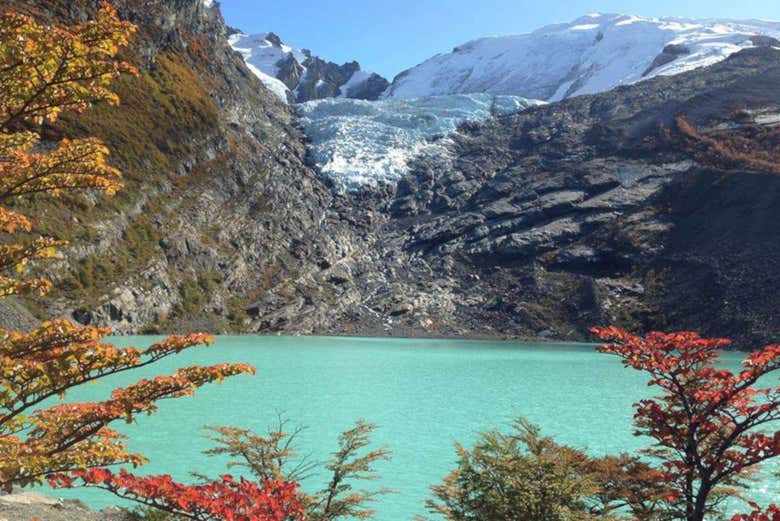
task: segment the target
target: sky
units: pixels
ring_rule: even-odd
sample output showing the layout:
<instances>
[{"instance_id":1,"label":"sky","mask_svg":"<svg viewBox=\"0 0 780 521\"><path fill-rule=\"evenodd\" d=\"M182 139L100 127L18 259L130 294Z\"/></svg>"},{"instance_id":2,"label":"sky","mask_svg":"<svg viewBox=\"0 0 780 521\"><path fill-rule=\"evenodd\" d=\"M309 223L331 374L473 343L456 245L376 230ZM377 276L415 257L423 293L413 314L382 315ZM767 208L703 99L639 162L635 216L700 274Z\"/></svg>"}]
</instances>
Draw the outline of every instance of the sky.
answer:
<instances>
[{"instance_id":1,"label":"sky","mask_svg":"<svg viewBox=\"0 0 780 521\"><path fill-rule=\"evenodd\" d=\"M321 58L339 63L355 60L359 61L363 69L377 72L390 79L400 72L440 52L448 52L454 47L473 39L485 36L525 33L551 23L566 22L592 12L630 14L642 16L676 16L698 18L754 18L780 20L780 0L388 0L220 0L222 12L227 24L248 33L272 31L278 34L284 42L296 47L310 49Z\"/></svg>"}]
</instances>

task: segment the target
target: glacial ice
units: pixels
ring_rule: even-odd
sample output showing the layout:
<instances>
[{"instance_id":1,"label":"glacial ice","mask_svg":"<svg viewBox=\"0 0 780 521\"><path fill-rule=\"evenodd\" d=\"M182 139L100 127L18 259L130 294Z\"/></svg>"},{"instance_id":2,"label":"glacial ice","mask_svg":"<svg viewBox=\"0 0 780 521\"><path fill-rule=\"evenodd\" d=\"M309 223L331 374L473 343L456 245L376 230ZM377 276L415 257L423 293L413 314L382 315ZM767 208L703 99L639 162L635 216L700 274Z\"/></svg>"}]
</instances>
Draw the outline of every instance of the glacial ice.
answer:
<instances>
[{"instance_id":1,"label":"glacial ice","mask_svg":"<svg viewBox=\"0 0 780 521\"><path fill-rule=\"evenodd\" d=\"M469 121L482 121L494 115L511 114L542 103L517 96L494 95L481 93L426 97L409 100L392 99L376 101L346 99L326 99L304 103L297 106L300 121L310 142L310 155L320 172L332 180L338 191L347 191L363 186L373 186L396 181L409 171L408 161L420 153L447 154L448 137L463 123Z\"/></svg>"}]
</instances>

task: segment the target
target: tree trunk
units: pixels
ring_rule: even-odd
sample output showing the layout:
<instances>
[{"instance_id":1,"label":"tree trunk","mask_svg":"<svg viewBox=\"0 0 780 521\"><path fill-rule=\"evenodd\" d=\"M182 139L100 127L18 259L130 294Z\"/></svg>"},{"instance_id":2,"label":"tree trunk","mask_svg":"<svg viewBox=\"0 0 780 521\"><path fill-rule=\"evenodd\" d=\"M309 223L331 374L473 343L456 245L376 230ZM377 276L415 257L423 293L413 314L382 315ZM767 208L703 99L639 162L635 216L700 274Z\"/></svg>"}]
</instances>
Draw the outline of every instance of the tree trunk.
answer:
<instances>
[{"instance_id":1,"label":"tree trunk","mask_svg":"<svg viewBox=\"0 0 780 521\"><path fill-rule=\"evenodd\" d=\"M688 518L688 521L704 521L707 501L711 489L710 484L704 483L700 485L697 495L692 515L693 516Z\"/></svg>"}]
</instances>

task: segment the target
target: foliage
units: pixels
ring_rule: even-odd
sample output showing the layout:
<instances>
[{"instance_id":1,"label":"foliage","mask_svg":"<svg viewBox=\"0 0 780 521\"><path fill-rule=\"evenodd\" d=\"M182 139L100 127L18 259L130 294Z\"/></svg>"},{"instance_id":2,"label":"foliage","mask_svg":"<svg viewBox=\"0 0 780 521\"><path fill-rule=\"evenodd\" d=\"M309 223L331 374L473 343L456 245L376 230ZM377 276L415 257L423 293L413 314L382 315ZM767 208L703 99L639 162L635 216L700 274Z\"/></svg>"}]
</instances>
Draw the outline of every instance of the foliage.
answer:
<instances>
[{"instance_id":1,"label":"foliage","mask_svg":"<svg viewBox=\"0 0 780 521\"><path fill-rule=\"evenodd\" d=\"M459 467L444 478L443 483L431 487L436 499L426 502L430 511L452 521L566 521L614 518L620 509L629 508L635 520L654 519L652 512L664 492L648 466L637 459L624 455L616 457L590 458L579 450L555 443L551 438L542 436L538 427L519 418L509 434L494 430L483 432L471 451L456 443Z\"/></svg>"},{"instance_id":2,"label":"foliage","mask_svg":"<svg viewBox=\"0 0 780 521\"><path fill-rule=\"evenodd\" d=\"M661 141L674 149L681 149L702 164L721 169L738 169L753 172L780 174L780 155L777 148L777 144L780 133L779 129L755 124L739 125L734 128L720 129L705 131L699 130L681 115L674 119L677 133L666 131L662 132ZM745 115L752 119L750 115Z\"/></svg>"},{"instance_id":3,"label":"foliage","mask_svg":"<svg viewBox=\"0 0 780 521\"><path fill-rule=\"evenodd\" d=\"M749 354L743 362L744 369L737 374L717 367L720 348L729 342L722 339L705 339L692 332L670 333L651 333L643 337L635 336L613 327L592 329L606 343L598 351L619 356L626 366L648 373L651 385L660 389L659 396L636 403L635 423L639 434L648 436L655 441L654 446L645 452L660 461L659 476L671 489L665 508L677 518L698 521L717 514L724 500L737 494L748 486L747 479L760 463L780 455L780 431L763 431L780 418L780 388L757 388L759 379L780 369L780 345L771 345ZM777 506L768 510L776 515Z\"/></svg>"},{"instance_id":4,"label":"foliage","mask_svg":"<svg viewBox=\"0 0 780 521\"><path fill-rule=\"evenodd\" d=\"M128 521L181 521L181 518L153 507L145 506L137 506L132 510L127 512Z\"/></svg>"},{"instance_id":5,"label":"foliage","mask_svg":"<svg viewBox=\"0 0 780 521\"><path fill-rule=\"evenodd\" d=\"M57 197L65 190L96 188L112 194L121 186L119 172L106 164L107 150L100 141L90 138L72 140L64 139L57 146L45 153L35 151L34 147L40 139L40 135L23 127L46 121L54 122L64 109L84 111L93 100L117 104L116 95L108 89L109 82L121 72L133 72L132 66L113 59L120 46L126 44L134 29L132 25L118 20L112 8L104 5L96 20L66 29L41 25L29 17L9 12L0 15L0 164L0 202L8 203L28 195L44 193ZM40 238L28 244L3 245L0 251L0 271L5 272L13 268L21 272L29 261L55 257L54 246L61 244L49 238ZM41 279L21 280L0 274L0 296L33 291L44 292L50 288L50 283ZM26 217L3 207L0 211L0 229L10 234L31 230L32 224Z\"/></svg>"},{"instance_id":6,"label":"foliage","mask_svg":"<svg viewBox=\"0 0 780 521\"><path fill-rule=\"evenodd\" d=\"M259 480L272 480L301 481L310 477L316 465L298 454L297 441L304 428L290 425L290 421L279 415L277 424L264 435L259 435L248 430L235 427L207 427L207 430L214 434L208 437L217 445L204 453L213 456L227 456L233 459L227 463L229 470L236 467L246 469Z\"/></svg>"},{"instance_id":7,"label":"foliage","mask_svg":"<svg viewBox=\"0 0 780 521\"><path fill-rule=\"evenodd\" d=\"M75 249L68 252L68 261L51 266L55 282L51 296L87 309L99 307L114 287L133 280L142 285L145 280L143 275L153 260L165 256L160 244L161 236L175 234L175 230L162 230L161 225L177 226L182 215L201 204L200 193L224 163L198 161L192 171L183 176L182 166L202 156L203 143L213 143L220 125L217 108L211 96L209 72L197 68L201 63L186 52L178 52L166 47L156 53L153 67L140 67L137 74L120 76L112 86L122 101L117 107L102 103L81 114L65 113L52 125L47 124L41 133L45 139L60 140L62 136L74 137L95 136L111 148L111 164L122 169L122 181L126 188L96 205L94 199L74 194L50 200L36 200L34 208L36 215L47 217L35 224L46 234L91 246L87 251L96 251L84 257ZM147 57L133 48L124 48L120 54L134 63L143 63ZM126 227L122 236L102 233L106 226ZM150 29L148 23L133 40L144 42ZM46 304L40 299L24 298L25 307ZM28 203L20 201L15 208L32 211ZM76 218L82 226L72 226Z\"/></svg>"},{"instance_id":8,"label":"foliage","mask_svg":"<svg viewBox=\"0 0 780 521\"><path fill-rule=\"evenodd\" d=\"M338 519L373 519L374 511L366 506L380 495L392 492L386 489L371 491L353 489L353 482L378 479L373 468L376 461L389 460L389 452L383 448L363 453L376 426L360 420L356 425L339 436L339 448L324 466L331 476L325 487L313 495L301 493L307 512L307 518L312 521L328 521ZM235 459L228 465L247 468L259 480L300 480L310 477L317 465L304 458L299 458L296 445L297 439L303 429L297 428L289 429L289 421L280 418L277 426L265 435L258 435L246 430L230 427L209 428L217 435L210 438L219 445L206 453L214 455L227 455Z\"/></svg>"},{"instance_id":9,"label":"foliage","mask_svg":"<svg viewBox=\"0 0 780 521\"><path fill-rule=\"evenodd\" d=\"M100 340L108 333L107 329L90 327L80 328L61 320L47 322L28 334L4 331L0 348L0 368L3 372L0 401L3 411L0 421L0 481L5 488L37 482L48 473L120 463L140 464L145 461L142 456L127 452L122 436L106 426L116 420L132 421L137 414L155 412L154 402L162 399L190 395L198 386L230 376L251 371L248 366L224 364L210 367L191 367L179 370L170 376L141 380L125 388L116 389L108 400L92 403L62 403L46 408L36 408L47 399L64 395L69 389L101 377L145 366L193 346L212 342L208 335L196 334L168 338L141 351L134 348L118 348Z\"/></svg>"},{"instance_id":10,"label":"foliage","mask_svg":"<svg viewBox=\"0 0 780 521\"><path fill-rule=\"evenodd\" d=\"M117 475L101 468L53 475L50 479L51 486L68 488L78 486L99 488L151 508L141 519L160 517L153 509L170 514L176 519L191 519L197 521L325 521L340 519L371 519L375 513L365 505L388 490L354 491L351 481L375 479L373 464L379 460L388 459L388 452L383 449L361 453L370 443L370 435L376 427L361 421L339 436L339 448L325 466L332 476L326 486L317 494L308 494L297 490L297 482L310 476L316 465L297 455L296 441L303 428L289 428L289 421L280 417L276 426L265 435L259 435L247 430L233 427L208 427L213 434L210 438L218 444L205 454L232 457L227 467L247 469L257 480L253 482L243 478L237 481L229 475L223 475L216 481L200 475L201 484L187 485L175 482L167 475L138 478L123 470Z\"/></svg>"},{"instance_id":11,"label":"foliage","mask_svg":"<svg viewBox=\"0 0 780 521\"><path fill-rule=\"evenodd\" d=\"M137 477L122 469L117 474L103 468L72 472L68 475L61 474L50 477L50 483L56 487L73 487L78 481L81 486L102 489L184 519L199 521L286 521L304 518L303 506L297 496L297 483L269 480L257 483L242 478L238 480L224 474L219 480L197 485L187 485L175 482L169 475Z\"/></svg>"},{"instance_id":12,"label":"foliage","mask_svg":"<svg viewBox=\"0 0 780 521\"><path fill-rule=\"evenodd\" d=\"M208 272L199 273L195 276L183 278L179 288L179 292L181 296L181 303L177 306L187 312L192 313L203 311L204 306L207 304L209 297L218 287L223 276L218 272L214 271L206 271Z\"/></svg>"},{"instance_id":13,"label":"foliage","mask_svg":"<svg viewBox=\"0 0 780 521\"><path fill-rule=\"evenodd\" d=\"M199 168L201 163L186 175L180 175L180 164L191 161L196 152L195 147L211 136L219 124L216 108L203 81L187 65L187 56L166 49L158 55L153 70L141 69L137 75L123 75L117 83L117 91L121 96L121 107L115 108L100 105L75 119L65 114L49 133L56 136L62 133L77 135L93 134L113 145L112 156L114 162L123 167L123 178L128 190L122 190L109 203L94 206L87 201L83 208L75 208L75 204L48 204L46 209L53 217L45 223L45 229L56 236L73 238L73 227L58 226L57 217L65 214L67 223L73 215L86 224L85 230L99 229L103 223L115 221L115 212L121 212L128 223L121 240L111 245L110 252L94 254L70 262L63 281L54 288L55 295L88 308L98 306L112 287L135 277L142 283L140 276L155 256L161 256L160 241L163 235L159 222L172 223L180 205L197 205L202 183L218 168L216 159L212 168ZM196 173L203 169L205 173L195 182ZM84 237L85 241L95 244L95 237Z\"/></svg>"},{"instance_id":14,"label":"foliage","mask_svg":"<svg viewBox=\"0 0 780 521\"><path fill-rule=\"evenodd\" d=\"M0 61L3 65L0 85L3 103L0 112L3 128L9 128L10 124L26 121L41 123L45 120L54 121L63 110L84 111L95 101L105 101L116 105L119 99L109 86L113 79L122 72L136 72L131 65L114 59L120 48L126 45L135 28L131 23L118 20L114 10L107 2L101 8L96 19L82 24L64 28L40 24L28 16L7 12L0 16ZM28 140L29 134L21 134L16 138L17 145Z\"/></svg>"},{"instance_id":15,"label":"foliage","mask_svg":"<svg viewBox=\"0 0 780 521\"><path fill-rule=\"evenodd\" d=\"M327 521L344 518L369 519L374 517L374 511L364 506L379 496L391 492L385 488L375 491L353 491L352 480L372 480L377 478L373 470L374 463L381 460L389 460L389 452L385 449L372 450L363 455L359 455L362 450L370 444L370 436L377 426L359 420L353 428L342 433L339 437L339 448L325 467L331 474L331 478L327 486L313 497L315 503L309 512L309 520L314 521Z\"/></svg>"},{"instance_id":16,"label":"foliage","mask_svg":"<svg viewBox=\"0 0 780 521\"><path fill-rule=\"evenodd\" d=\"M771 505L762 511L757 505L754 505L754 510L749 514L744 514L736 515L731 518L731 521L780 521L780 506L775 505Z\"/></svg>"},{"instance_id":17,"label":"foliage","mask_svg":"<svg viewBox=\"0 0 780 521\"><path fill-rule=\"evenodd\" d=\"M135 68L115 58L119 48L127 43L135 27L118 19L115 10L106 2L92 21L66 28L42 25L30 17L8 12L0 15L0 205L0 229L5 232L5 243L0 246L0 296L49 290L50 283L43 279L18 280L18 275L33 261L56 257L55 247L64 243L45 236L21 243L20 232L31 232L32 224L26 216L7 207L33 195L58 196L67 191L97 189L111 195L120 187L120 172L106 163L107 148L95 138L67 139L49 148L31 128L44 122L54 122L63 111L81 112L97 101L115 105L119 100L108 86L121 73L133 73ZM69 389L102 377L142 367L196 345L212 343L209 335L197 334L170 337L143 350L130 347L122 349L102 341L109 331L103 328L78 327L65 320L50 320L28 333L0 330L0 483L4 489L38 483L48 474L125 463L136 465L144 462L143 456L128 452L121 436L108 425L117 420L132 421L137 414L154 412L158 400L189 395L200 385L254 370L246 364L183 368L168 376L142 380L124 388L116 389L106 401L90 403L60 403L43 409L45 400L64 397Z\"/></svg>"}]
</instances>

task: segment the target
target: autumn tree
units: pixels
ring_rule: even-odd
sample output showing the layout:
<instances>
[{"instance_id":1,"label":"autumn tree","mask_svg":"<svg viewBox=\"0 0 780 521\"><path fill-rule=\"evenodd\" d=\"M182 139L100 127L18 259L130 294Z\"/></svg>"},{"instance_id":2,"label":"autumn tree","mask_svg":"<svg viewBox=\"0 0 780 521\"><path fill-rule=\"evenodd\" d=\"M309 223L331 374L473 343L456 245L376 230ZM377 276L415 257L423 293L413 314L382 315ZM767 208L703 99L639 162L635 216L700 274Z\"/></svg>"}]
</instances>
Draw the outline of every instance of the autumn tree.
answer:
<instances>
[{"instance_id":1,"label":"autumn tree","mask_svg":"<svg viewBox=\"0 0 780 521\"><path fill-rule=\"evenodd\" d=\"M126 472L115 474L101 469L71 472L50 477L50 483L56 488L85 487L99 488L152 509L146 512L166 512L175 518L197 521L331 521L341 519L372 519L375 512L367 505L381 495L391 492L386 489L368 491L355 489L354 482L377 479L373 466L377 461L389 459L388 451L384 449L367 450L371 434L377 427L360 420L355 426L339 435L338 448L323 466L330 478L320 492L309 494L297 489L297 482L313 476L320 465L298 454L297 440L303 429L291 426L289 420L279 417L277 424L265 434L258 434L248 430L234 427L209 427L209 438L217 444L206 451L207 455L229 457L228 469L238 468L253 476L255 482L242 477L238 482L228 474L216 480L197 474L201 484L187 485L176 482L169 476L154 476L138 478Z\"/></svg>"},{"instance_id":2,"label":"autumn tree","mask_svg":"<svg viewBox=\"0 0 780 521\"><path fill-rule=\"evenodd\" d=\"M119 20L113 8L107 3L100 8L93 20L66 28L40 23L28 16L7 12L0 15L0 229L3 241L0 247L0 297L46 292L52 284L43 278L21 278L28 264L57 256L56 248L65 244L50 237L32 237L32 221L14 209L19 201L35 196L55 197L65 192L94 189L111 195L121 187L121 173L107 163L108 148L96 138L65 139L55 144L42 142L36 128L45 122L54 122L63 111L80 112L97 102L116 104L118 99L109 86L119 74L135 72L132 66L115 58L120 48L128 43L135 26ZM0 331L0 485L5 489L37 483L51 473L124 464L137 465L145 461L141 455L128 452L122 436L108 425L117 420L132 421L137 414L154 412L158 400L188 395L203 384L254 370L247 365L223 365L183 368L168 376L142 380L112 392L107 400L91 403L62 402L46 407L46 401L64 397L70 389L106 376L143 367L197 345L212 343L212 338L203 334L176 335L143 349L117 347L102 340L109 332L106 328L77 326L66 320L45 321L31 332ZM228 488L240 485L227 483Z\"/></svg>"},{"instance_id":3,"label":"autumn tree","mask_svg":"<svg viewBox=\"0 0 780 521\"><path fill-rule=\"evenodd\" d=\"M458 464L456 469L445 477L442 483L431 487L435 498L426 502L429 511L451 521L578 521L619 518L623 513L631 514L631 519L640 520L656 519L653 512L664 493L664 487L655 478L655 474L647 464L627 455L592 458L580 450L556 443L552 438L541 435L539 428L523 419L517 419L508 433L493 429L482 434L471 450L457 443Z\"/></svg>"},{"instance_id":4,"label":"autumn tree","mask_svg":"<svg viewBox=\"0 0 780 521\"><path fill-rule=\"evenodd\" d=\"M309 511L309 520L314 521L331 521L337 519L373 519L374 511L366 505L375 500L378 496L392 492L388 489L381 489L373 491L361 490L354 490L353 481L373 480L378 479L373 467L377 461L389 459L389 451L385 449L376 449L363 453L365 448L369 445L372 432L376 429L375 425L359 420L353 428L342 433L338 440L338 450L334 452L331 459L324 466L330 473L331 477L326 486L318 493L312 497L313 504Z\"/></svg>"},{"instance_id":5,"label":"autumn tree","mask_svg":"<svg viewBox=\"0 0 780 521\"><path fill-rule=\"evenodd\" d=\"M206 521L303 521L305 517L304 507L298 495L297 483L278 480L264 480L256 482L242 478L237 480L229 475L223 475L217 480L191 485L176 482L169 475L137 477L123 469L116 473L103 469L90 469L54 475L49 480L51 485L58 488L80 486L105 490L123 498L139 503L160 512L168 513L181 520Z\"/></svg>"},{"instance_id":6,"label":"autumn tree","mask_svg":"<svg viewBox=\"0 0 780 521\"><path fill-rule=\"evenodd\" d=\"M389 459L389 451L385 449L368 449L376 426L361 420L339 436L337 449L323 466L329 477L327 482L320 491L313 494L301 494L309 521L330 521L338 519L371 519L375 513L368 505L381 495L391 493L389 489L365 490L355 488L355 482L378 479L374 467L376 462ZM228 466L244 468L259 480L274 479L288 481L299 481L312 477L321 465L300 454L297 442L303 428L291 426L288 420L280 417L277 424L265 434L260 435L245 429L230 427L213 427L208 429L214 434L210 437L217 445L206 454L228 456L231 460Z\"/></svg>"},{"instance_id":7,"label":"autumn tree","mask_svg":"<svg viewBox=\"0 0 780 521\"><path fill-rule=\"evenodd\" d=\"M645 372L650 376L650 385L660 390L656 397L642 400L636 404L635 422L638 434L654 439L654 446L644 452L660 462L660 479L672 488L664 508L676 518L697 521L717 515L723 502L749 487L748 479L761 463L780 455L780 431L775 430L780 416L780 387L759 387L759 380L780 369L780 345L769 345L746 356L742 364L744 369L736 373L718 366L719 350L729 342L723 339L705 339L691 332L665 334L657 332L642 337L633 335L614 327L592 329L598 337L607 343L599 348L600 352L619 356L626 366ZM777 505L762 511L754 504L754 513L733 518L742 521L777 521L780 517Z\"/></svg>"},{"instance_id":8,"label":"autumn tree","mask_svg":"<svg viewBox=\"0 0 780 521\"><path fill-rule=\"evenodd\" d=\"M306 429L302 426L297 426L281 414L277 414L276 422L263 435L240 427L205 427L208 439L214 442L214 446L204 452L207 456L229 457L227 465L228 471L235 468L244 470L259 480L272 480L277 479L300 482L311 477L319 465L306 455L301 454L298 444L300 436ZM200 477L206 479L205 475Z\"/></svg>"}]
</instances>

